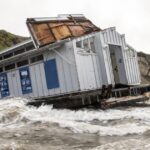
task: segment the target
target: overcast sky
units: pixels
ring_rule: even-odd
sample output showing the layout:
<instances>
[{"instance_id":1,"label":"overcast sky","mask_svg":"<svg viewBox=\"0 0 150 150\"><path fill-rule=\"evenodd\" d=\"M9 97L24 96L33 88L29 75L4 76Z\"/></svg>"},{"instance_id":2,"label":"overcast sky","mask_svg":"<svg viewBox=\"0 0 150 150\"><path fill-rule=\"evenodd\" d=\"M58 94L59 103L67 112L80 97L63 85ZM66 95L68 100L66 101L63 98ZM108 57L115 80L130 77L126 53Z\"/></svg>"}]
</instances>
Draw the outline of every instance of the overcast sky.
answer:
<instances>
[{"instance_id":1,"label":"overcast sky","mask_svg":"<svg viewBox=\"0 0 150 150\"><path fill-rule=\"evenodd\" d=\"M52 17L57 16L57 14L75 13L79 14L83 14L101 28L104 29L112 26L116 26L117 32L118 30L121 34L125 33L127 42L131 45L138 51L142 51L150 53L150 0L0 0L0 29L4 29L15 34L25 36L29 36L29 34L25 22L27 17Z\"/></svg>"}]
</instances>

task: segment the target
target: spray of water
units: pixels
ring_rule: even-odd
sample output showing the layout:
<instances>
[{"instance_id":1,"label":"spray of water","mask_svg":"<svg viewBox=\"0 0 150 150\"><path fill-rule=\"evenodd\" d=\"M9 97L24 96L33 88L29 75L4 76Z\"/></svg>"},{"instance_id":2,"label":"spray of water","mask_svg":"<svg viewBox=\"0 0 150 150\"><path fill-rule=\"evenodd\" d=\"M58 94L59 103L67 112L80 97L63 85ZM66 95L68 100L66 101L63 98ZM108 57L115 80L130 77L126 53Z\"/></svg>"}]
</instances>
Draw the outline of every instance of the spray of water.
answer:
<instances>
[{"instance_id":1,"label":"spray of water","mask_svg":"<svg viewBox=\"0 0 150 150\"><path fill-rule=\"evenodd\" d=\"M107 135L111 136L115 135L120 136L131 134L142 134L147 131L150 130L150 109L148 108L133 108L121 110L121 109L101 111L103 110L94 110L84 109L75 111L66 109L62 110L53 109L52 106L42 106L38 108L29 106L25 106L28 100L27 99L17 98L11 98L11 99L0 101L0 129L2 130L10 128L19 128L28 124L32 124L36 122L40 122L41 124L46 123L50 123L48 124L54 123L58 124L61 128L66 128L70 130L75 133L85 133L96 134L102 136L107 136Z\"/></svg>"}]
</instances>

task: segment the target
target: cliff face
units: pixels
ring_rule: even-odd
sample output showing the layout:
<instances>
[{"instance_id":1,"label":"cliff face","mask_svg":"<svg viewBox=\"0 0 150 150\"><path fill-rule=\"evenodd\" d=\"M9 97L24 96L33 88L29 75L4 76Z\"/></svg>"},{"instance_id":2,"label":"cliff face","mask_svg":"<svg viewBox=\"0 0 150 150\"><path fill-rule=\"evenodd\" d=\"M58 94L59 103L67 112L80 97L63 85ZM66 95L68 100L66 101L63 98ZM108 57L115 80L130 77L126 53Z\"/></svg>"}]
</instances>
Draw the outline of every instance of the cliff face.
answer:
<instances>
[{"instance_id":1,"label":"cliff face","mask_svg":"<svg viewBox=\"0 0 150 150\"><path fill-rule=\"evenodd\" d=\"M148 54L142 53L144 52L139 52L138 55L138 59L141 76L142 82L144 84L150 84L150 55Z\"/></svg>"},{"instance_id":2,"label":"cliff face","mask_svg":"<svg viewBox=\"0 0 150 150\"><path fill-rule=\"evenodd\" d=\"M15 35L4 30L0 30L0 51L6 48L21 42L29 38L26 37L22 37L22 36Z\"/></svg>"}]
</instances>

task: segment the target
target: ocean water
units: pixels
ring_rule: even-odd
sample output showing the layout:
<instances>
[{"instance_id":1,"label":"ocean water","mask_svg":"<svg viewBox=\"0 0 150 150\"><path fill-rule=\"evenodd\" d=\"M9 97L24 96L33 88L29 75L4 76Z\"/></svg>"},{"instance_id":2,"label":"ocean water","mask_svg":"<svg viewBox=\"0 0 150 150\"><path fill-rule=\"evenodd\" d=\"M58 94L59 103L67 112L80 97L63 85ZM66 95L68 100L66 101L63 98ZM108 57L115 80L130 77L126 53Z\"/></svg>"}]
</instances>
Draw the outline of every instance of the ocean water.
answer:
<instances>
[{"instance_id":1,"label":"ocean water","mask_svg":"<svg viewBox=\"0 0 150 150\"><path fill-rule=\"evenodd\" d=\"M125 108L109 109L104 111L99 109L87 109L71 110L63 109L61 110L53 109L52 106L42 106L37 108L32 106L27 106L26 104L28 100L20 98L11 98L9 99L0 101L0 150L150 150L150 108L146 107L135 108L131 107Z\"/></svg>"}]
</instances>

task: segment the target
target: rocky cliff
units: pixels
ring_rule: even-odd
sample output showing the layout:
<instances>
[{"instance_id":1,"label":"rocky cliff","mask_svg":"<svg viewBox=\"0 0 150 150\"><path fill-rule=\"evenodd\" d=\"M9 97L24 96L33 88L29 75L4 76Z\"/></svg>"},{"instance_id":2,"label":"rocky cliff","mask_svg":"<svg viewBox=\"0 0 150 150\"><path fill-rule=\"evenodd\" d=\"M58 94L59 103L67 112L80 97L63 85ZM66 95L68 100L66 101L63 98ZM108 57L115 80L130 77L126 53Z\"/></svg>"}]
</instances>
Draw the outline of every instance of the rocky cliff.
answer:
<instances>
[{"instance_id":1,"label":"rocky cliff","mask_svg":"<svg viewBox=\"0 0 150 150\"><path fill-rule=\"evenodd\" d=\"M138 52L138 58L139 66L141 74L142 83L145 84L150 84L150 54L146 54L142 52Z\"/></svg>"}]
</instances>

